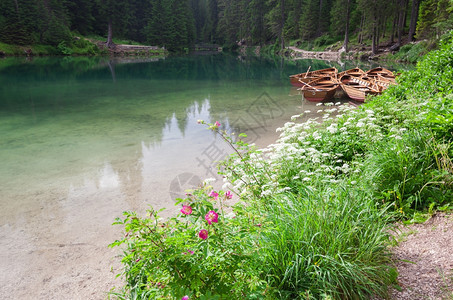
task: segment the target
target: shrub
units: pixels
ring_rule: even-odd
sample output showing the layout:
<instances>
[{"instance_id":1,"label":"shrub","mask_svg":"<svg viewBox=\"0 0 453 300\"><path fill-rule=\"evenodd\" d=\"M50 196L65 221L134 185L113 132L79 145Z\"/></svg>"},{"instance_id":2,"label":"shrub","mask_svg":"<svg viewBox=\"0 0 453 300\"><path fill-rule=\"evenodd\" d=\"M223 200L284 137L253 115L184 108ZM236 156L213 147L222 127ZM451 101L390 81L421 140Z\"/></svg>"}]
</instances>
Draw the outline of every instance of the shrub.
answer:
<instances>
[{"instance_id":1,"label":"shrub","mask_svg":"<svg viewBox=\"0 0 453 300\"><path fill-rule=\"evenodd\" d=\"M183 204L180 215L166 220L159 219L158 212L151 209L147 218L140 218L134 213L126 211L124 220L118 219L116 223L125 226L126 234L122 240L114 242L111 246L126 245L122 261L125 266L124 274L127 283L124 290L112 293L122 299L166 299L170 297L179 299L185 296L202 299L217 299L221 298L250 299L260 298L264 295L267 284L258 276L262 264L257 253L259 249L258 240L261 230L260 217L238 206L230 215L226 214L223 202L231 198L231 192L215 191L208 184L190 194L187 199L179 199L178 203ZM220 200L220 208L215 206L217 200Z\"/></svg>"}]
</instances>

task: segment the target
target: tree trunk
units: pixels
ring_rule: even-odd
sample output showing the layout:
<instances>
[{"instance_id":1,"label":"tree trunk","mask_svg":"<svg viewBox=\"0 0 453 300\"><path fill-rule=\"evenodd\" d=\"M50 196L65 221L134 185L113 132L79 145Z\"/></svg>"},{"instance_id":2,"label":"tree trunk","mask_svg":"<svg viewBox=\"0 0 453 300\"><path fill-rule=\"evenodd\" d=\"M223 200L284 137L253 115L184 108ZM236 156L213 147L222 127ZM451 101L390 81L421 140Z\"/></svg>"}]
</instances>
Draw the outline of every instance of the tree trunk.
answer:
<instances>
[{"instance_id":1,"label":"tree trunk","mask_svg":"<svg viewBox=\"0 0 453 300\"><path fill-rule=\"evenodd\" d=\"M113 38L113 34L112 23L111 19L109 19L108 24L108 35L106 44L108 48L112 48L114 47Z\"/></svg>"},{"instance_id":2,"label":"tree trunk","mask_svg":"<svg viewBox=\"0 0 453 300\"><path fill-rule=\"evenodd\" d=\"M376 23L377 23L376 28L376 37L375 35L376 42L376 46L379 50L379 37L381 34L381 22L380 18L379 18Z\"/></svg>"},{"instance_id":3,"label":"tree trunk","mask_svg":"<svg viewBox=\"0 0 453 300\"><path fill-rule=\"evenodd\" d=\"M372 42L372 52L374 55L377 54L376 39L376 34L377 32L376 25L373 25L373 29Z\"/></svg>"},{"instance_id":4,"label":"tree trunk","mask_svg":"<svg viewBox=\"0 0 453 300\"><path fill-rule=\"evenodd\" d=\"M402 36L404 25L404 17L405 13L404 4L405 0L400 0L399 3L400 7L399 7L398 26L398 46L401 46L402 42Z\"/></svg>"},{"instance_id":5,"label":"tree trunk","mask_svg":"<svg viewBox=\"0 0 453 300\"><path fill-rule=\"evenodd\" d=\"M383 19L381 23L381 27L380 32L382 32L382 34L381 38L384 39L386 34L386 29L387 19L387 15L385 15L384 14Z\"/></svg>"},{"instance_id":6,"label":"tree trunk","mask_svg":"<svg viewBox=\"0 0 453 300\"><path fill-rule=\"evenodd\" d=\"M345 36L344 40L343 47L344 48L346 53L347 53L349 49L348 50L349 36L349 28L350 10L350 0L347 0L347 6L346 11L347 9L346 17L345 32Z\"/></svg>"},{"instance_id":7,"label":"tree trunk","mask_svg":"<svg viewBox=\"0 0 453 300\"><path fill-rule=\"evenodd\" d=\"M418 16L420 1L421 0L414 0L412 1L411 18L409 30L408 39L410 42L414 41L414 38Z\"/></svg>"},{"instance_id":8,"label":"tree trunk","mask_svg":"<svg viewBox=\"0 0 453 300\"><path fill-rule=\"evenodd\" d=\"M284 31L285 13L285 0L281 0L281 14L280 31L281 47L282 51L285 47L284 38L283 30Z\"/></svg>"},{"instance_id":9,"label":"tree trunk","mask_svg":"<svg viewBox=\"0 0 453 300\"><path fill-rule=\"evenodd\" d=\"M364 24L365 16L366 15L362 14L361 19L358 38L358 43L361 44L362 44L363 40L363 28Z\"/></svg>"},{"instance_id":10,"label":"tree trunk","mask_svg":"<svg viewBox=\"0 0 453 300\"><path fill-rule=\"evenodd\" d=\"M16 9L16 13L20 12L19 11L19 7L18 2L17 0L14 0Z\"/></svg>"},{"instance_id":11,"label":"tree trunk","mask_svg":"<svg viewBox=\"0 0 453 300\"><path fill-rule=\"evenodd\" d=\"M376 12L374 12L373 23L372 41L372 53L373 55L377 54L376 40L377 32L377 26L378 28L377 20L377 16ZM374 6L372 7L376 8L376 1L378 0L374 0L373 2Z\"/></svg>"},{"instance_id":12,"label":"tree trunk","mask_svg":"<svg viewBox=\"0 0 453 300\"><path fill-rule=\"evenodd\" d=\"M319 0L319 4L318 19L317 25L316 36L320 36L322 31L322 25L321 27L322 17L322 12L323 0Z\"/></svg>"},{"instance_id":13,"label":"tree trunk","mask_svg":"<svg viewBox=\"0 0 453 300\"><path fill-rule=\"evenodd\" d=\"M390 43L394 43L395 34L398 20L399 13L395 13L394 16L392 28L391 33L390 39ZM397 0L395 2L395 4L397 4Z\"/></svg>"},{"instance_id":14,"label":"tree trunk","mask_svg":"<svg viewBox=\"0 0 453 300\"><path fill-rule=\"evenodd\" d=\"M18 16L19 21L20 19L19 8L18 1L19 0L14 0L15 3L16 13Z\"/></svg>"},{"instance_id":15,"label":"tree trunk","mask_svg":"<svg viewBox=\"0 0 453 300\"><path fill-rule=\"evenodd\" d=\"M410 0L403 0L403 5L402 10L404 11L403 16L403 32L406 25L407 11L408 1Z\"/></svg>"}]
</instances>

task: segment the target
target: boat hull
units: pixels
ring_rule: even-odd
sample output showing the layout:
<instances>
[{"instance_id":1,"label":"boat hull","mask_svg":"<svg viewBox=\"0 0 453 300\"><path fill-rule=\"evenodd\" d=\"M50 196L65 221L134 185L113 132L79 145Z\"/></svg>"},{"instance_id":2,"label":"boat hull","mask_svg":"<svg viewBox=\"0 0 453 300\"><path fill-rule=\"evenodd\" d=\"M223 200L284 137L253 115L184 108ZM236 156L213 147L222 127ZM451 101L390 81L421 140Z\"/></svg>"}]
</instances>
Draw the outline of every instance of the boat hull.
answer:
<instances>
[{"instance_id":1,"label":"boat hull","mask_svg":"<svg viewBox=\"0 0 453 300\"><path fill-rule=\"evenodd\" d=\"M367 96L370 95L375 95L379 94L379 92L366 87L362 87L350 86L345 84L341 84L341 87L348 96L350 98L356 101L360 102L364 102Z\"/></svg>"},{"instance_id":2,"label":"boat hull","mask_svg":"<svg viewBox=\"0 0 453 300\"><path fill-rule=\"evenodd\" d=\"M334 89L318 91L314 90L303 90L303 96L307 101L314 102L320 102L322 101L331 99L335 95L336 89L337 88L332 88Z\"/></svg>"}]
</instances>

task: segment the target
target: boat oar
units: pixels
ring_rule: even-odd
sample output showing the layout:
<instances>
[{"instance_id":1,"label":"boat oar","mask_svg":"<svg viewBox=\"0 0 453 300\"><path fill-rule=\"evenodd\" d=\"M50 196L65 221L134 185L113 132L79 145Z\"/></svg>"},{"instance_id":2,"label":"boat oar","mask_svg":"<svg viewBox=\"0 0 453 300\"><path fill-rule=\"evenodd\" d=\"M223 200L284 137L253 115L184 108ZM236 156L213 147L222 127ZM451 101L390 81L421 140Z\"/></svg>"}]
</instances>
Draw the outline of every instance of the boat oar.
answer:
<instances>
[{"instance_id":1,"label":"boat oar","mask_svg":"<svg viewBox=\"0 0 453 300\"><path fill-rule=\"evenodd\" d=\"M303 78L306 78L311 67L310 65L309 68L308 67L306 74L305 72L305 77Z\"/></svg>"},{"instance_id":2,"label":"boat oar","mask_svg":"<svg viewBox=\"0 0 453 300\"><path fill-rule=\"evenodd\" d=\"M322 91L322 90L312 86L307 83L304 82L300 80L298 81L305 85L317 91ZM334 83L331 85L339 85L339 83Z\"/></svg>"},{"instance_id":3,"label":"boat oar","mask_svg":"<svg viewBox=\"0 0 453 300\"><path fill-rule=\"evenodd\" d=\"M307 83L304 82L299 79L299 83L300 82L305 85L316 90L318 90L316 88L312 86Z\"/></svg>"}]
</instances>

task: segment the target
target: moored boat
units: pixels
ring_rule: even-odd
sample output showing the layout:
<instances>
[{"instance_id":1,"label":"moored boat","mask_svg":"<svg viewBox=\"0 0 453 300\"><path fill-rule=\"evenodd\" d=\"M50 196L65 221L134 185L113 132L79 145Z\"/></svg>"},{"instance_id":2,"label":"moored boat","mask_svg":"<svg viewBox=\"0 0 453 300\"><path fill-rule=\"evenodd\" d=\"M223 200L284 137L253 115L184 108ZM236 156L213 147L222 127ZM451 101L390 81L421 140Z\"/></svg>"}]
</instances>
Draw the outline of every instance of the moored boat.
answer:
<instances>
[{"instance_id":1,"label":"moored boat","mask_svg":"<svg viewBox=\"0 0 453 300\"><path fill-rule=\"evenodd\" d=\"M308 72L291 75L290 78L290 83L295 86L302 87L304 86L304 84L323 76L335 76L335 74L339 71L334 67L330 67L332 68L328 68L309 72L309 70L306 71Z\"/></svg>"},{"instance_id":2,"label":"moored boat","mask_svg":"<svg viewBox=\"0 0 453 300\"><path fill-rule=\"evenodd\" d=\"M360 102L364 102L366 97L369 95L376 95L380 93L379 87L369 79L365 78L359 78L345 74L340 79L340 86L348 96L348 97L352 99Z\"/></svg>"},{"instance_id":3,"label":"moored boat","mask_svg":"<svg viewBox=\"0 0 453 300\"><path fill-rule=\"evenodd\" d=\"M395 76L393 72L385 68L381 67L378 67L368 70L366 73L367 76L374 78L380 77L391 82L395 82Z\"/></svg>"},{"instance_id":4,"label":"moored boat","mask_svg":"<svg viewBox=\"0 0 453 300\"><path fill-rule=\"evenodd\" d=\"M366 72L361 69L357 67L355 68L343 71L339 73L338 72L337 78L339 79L344 75L349 75L355 77L360 77L364 75L365 75Z\"/></svg>"},{"instance_id":5,"label":"moored boat","mask_svg":"<svg viewBox=\"0 0 453 300\"><path fill-rule=\"evenodd\" d=\"M319 102L333 98L337 89L339 85L338 81L336 79L329 76L320 77L311 81L307 83L303 83L304 86L300 89L302 92L305 99L312 102Z\"/></svg>"},{"instance_id":6,"label":"moored boat","mask_svg":"<svg viewBox=\"0 0 453 300\"><path fill-rule=\"evenodd\" d=\"M290 76L290 80L291 84L297 87L301 87L299 92L309 101L319 102L334 97L344 97L339 94L345 94L350 98L357 101L364 102L367 95L375 95L379 94L393 84L396 84L395 75L388 69L381 67L372 69L365 72L361 69L357 67L340 72L339 74L336 68L333 67L309 72L310 68L304 73L295 74ZM297 95L293 90L292 94Z\"/></svg>"}]
</instances>

